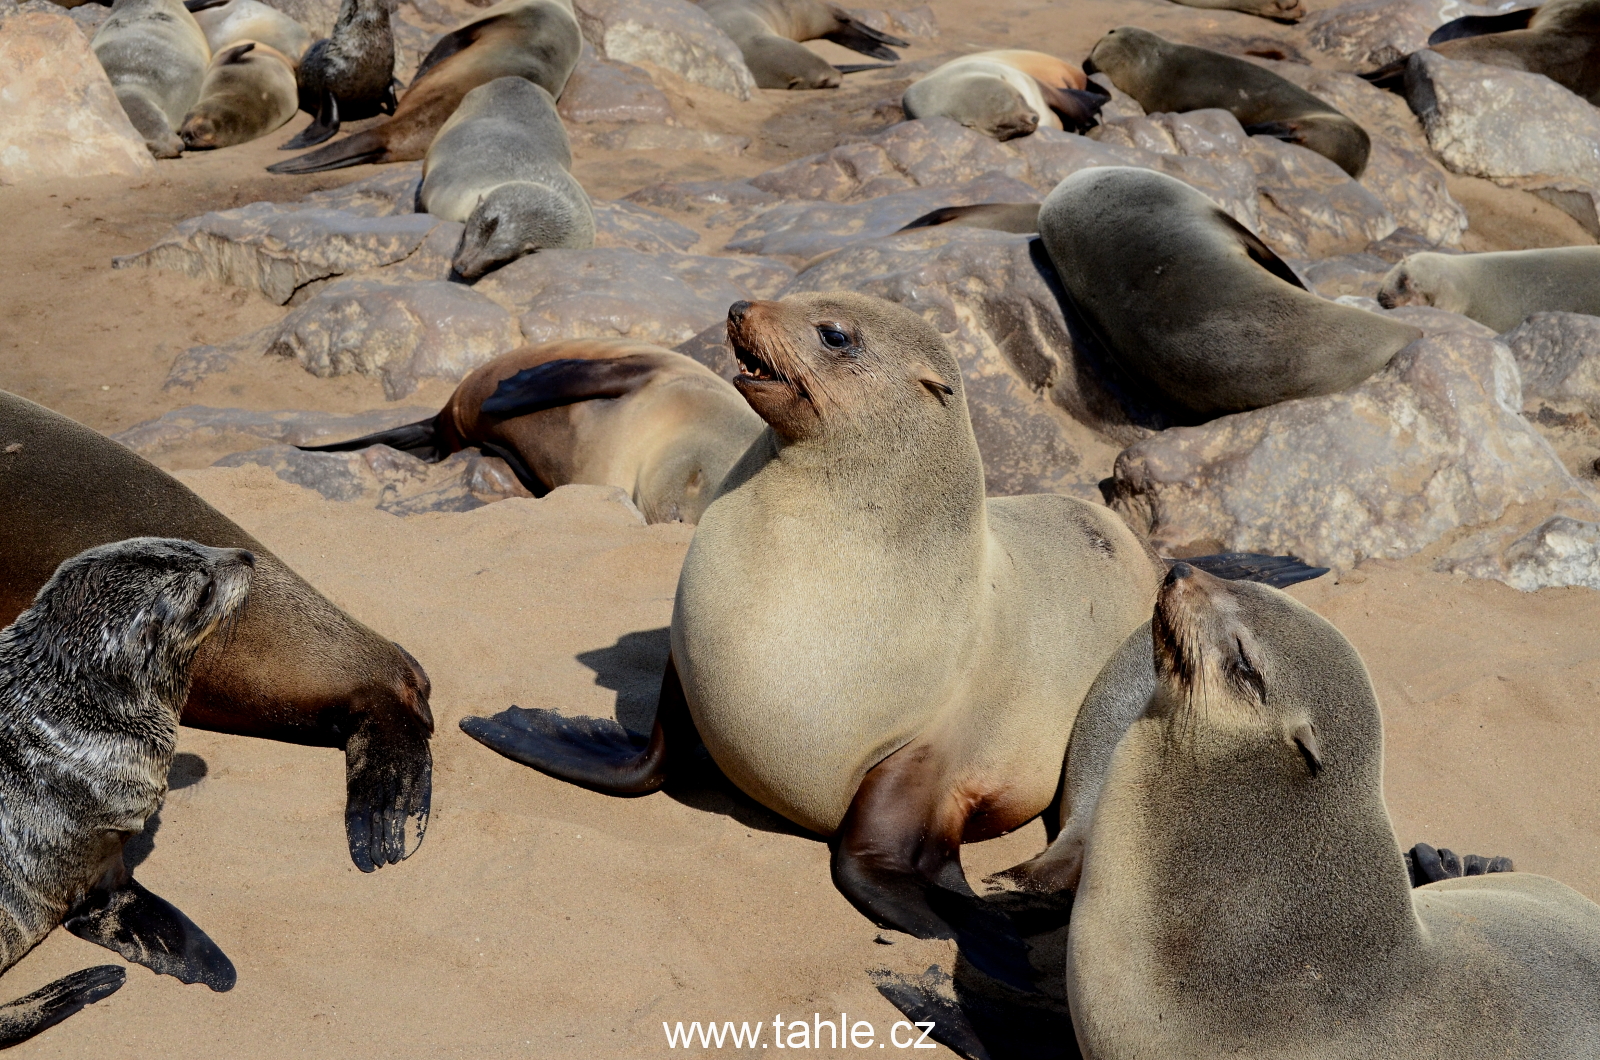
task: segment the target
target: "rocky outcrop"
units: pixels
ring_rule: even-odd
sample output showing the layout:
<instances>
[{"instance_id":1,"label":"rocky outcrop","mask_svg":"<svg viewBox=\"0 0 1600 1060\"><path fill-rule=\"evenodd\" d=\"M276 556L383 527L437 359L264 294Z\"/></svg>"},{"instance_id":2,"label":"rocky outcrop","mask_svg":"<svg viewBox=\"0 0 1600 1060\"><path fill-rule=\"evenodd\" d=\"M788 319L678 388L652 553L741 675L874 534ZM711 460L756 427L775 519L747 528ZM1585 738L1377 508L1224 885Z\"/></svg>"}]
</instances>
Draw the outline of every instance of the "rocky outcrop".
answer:
<instances>
[{"instance_id":1,"label":"rocky outcrop","mask_svg":"<svg viewBox=\"0 0 1600 1060\"><path fill-rule=\"evenodd\" d=\"M628 63L586 55L574 70L563 91L558 110L564 122L571 123L612 122L640 122L670 124L676 120L670 102L645 71Z\"/></svg>"},{"instance_id":2,"label":"rocky outcrop","mask_svg":"<svg viewBox=\"0 0 1600 1060\"><path fill-rule=\"evenodd\" d=\"M1504 336L1521 372L1523 400L1531 407L1535 401L1552 402L1582 410L1593 420L1600 424L1600 317L1568 313L1535 313Z\"/></svg>"},{"instance_id":3,"label":"rocky outcrop","mask_svg":"<svg viewBox=\"0 0 1600 1060\"><path fill-rule=\"evenodd\" d=\"M437 464L429 464L414 456L382 445L347 453L307 453L285 444L231 454L215 462L218 467L263 466L273 471L280 479L314 490L329 500L366 503L396 515L468 511L505 498L531 496L501 459L469 450L457 453Z\"/></svg>"},{"instance_id":4,"label":"rocky outcrop","mask_svg":"<svg viewBox=\"0 0 1600 1060\"><path fill-rule=\"evenodd\" d=\"M180 408L111 436L114 440L145 457L159 461L176 452L195 449L241 451L273 444L293 446L327 443L360 436L429 418L438 410L419 406L378 409L354 415L295 410L264 411L234 408L216 408L196 405Z\"/></svg>"},{"instance_id":5,"label":"rocky outcrop","mask_svg":"<svg viewBox=\"0 0 1600 1060\"><path fill-rule=\"evenodd\" d=\"M649 63L675 73L692 82L730 94L742 100L749 99L756 86L738 47L701 9L686 0L581 0L574 6L584 36L604 58L630 64Z\"/></svg>"},{"instance_id":6,"label":"rocky outcrop","mask_svg":"<svg viewBox=\"0 0 1600 1060\"><path fill-rule=\"evenodd\" d=\"M1302 24L1308 41L1315 48L1343 60L1356 70L1368 70L1387 64L1426 46L1429 35L1445 21L1456 16L1443 14L1441 0L1363 0L1312 13Z\"/></svg>"}]
</instances>

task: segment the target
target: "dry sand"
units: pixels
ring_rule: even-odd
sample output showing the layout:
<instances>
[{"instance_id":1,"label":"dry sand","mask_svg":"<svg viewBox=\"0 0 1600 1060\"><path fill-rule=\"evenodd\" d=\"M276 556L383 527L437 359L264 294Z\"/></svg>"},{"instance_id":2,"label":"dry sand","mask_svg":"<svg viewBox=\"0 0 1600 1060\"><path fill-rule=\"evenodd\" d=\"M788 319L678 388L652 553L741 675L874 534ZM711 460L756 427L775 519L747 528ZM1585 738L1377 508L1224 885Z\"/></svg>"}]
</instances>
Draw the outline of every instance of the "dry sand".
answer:
<instances>
[{"instance_id":1,"label":"dry sand","mask_svg":"<svg viewBox=\"0 0 1600 1060\"><path fill-rule=\"evenodd\" d=\"M322 498L252 469L183 471L184 480L247 528L343 607L412 650L435 682L434 812L425 844L406 863L364 876L351 867L343 838L343 757L337 752L183 729L177 779L138 877L204 927L238 965L239 986L225 995L132 968L122 991L16 1050L20 1057L650 1057L666 1055L662 1020L767 1020L846 1012L885 1033L899 1015L871 987L864 970L950 964L949 944L895 937L889 946L831 887L826 847L727 788L675 791L627 801L589 793L501 759L459 733L457 719L519 704L647 722L663 662L673 586L690 529L643 525L614 492L581 486L466 513L403 518ZM1293 590L1344 630L1368 661L1386 712L1386 792L1400 840L1505 855L1600 899L1599 768L1594 702L1600 690L1600 594L1576 588L1523 595L1502 585L1431 574L1418 562L1373 564ZM251 293L163 272L109 269L111 256L141 250L178 219L259 199L289 200L366 175L366 168L298 179L262 173L288 129L253 145L161 163L156 177L134 188L98 178L0 190L0 385L110 432L187 404L356 411L384 405L376 379L316 380L288 361L264 360L206 379L194 393L159 389L173 355L190 344L227 340L286 312ZM669 86L687 124L756 138L743 158L578 150L575 172L599 199L657 180L745 176L881 125L904 80L875 73L835 93L765 93L747 105L682 83ZM1129 22L1197 41L1208 32L1282 38L1276 25L1235 13L1194 11L1158 1L936 3L942 38L907 51L913 61L975 48L1028 45L1078 59L1107 28ZM1590 242L1569 218L1532 197L1462 177L1450 185L1471 216L1468 250ZM0 997L15 997L73 969L117 958L60 930L5 975ZM973 879L1033 854L1044 842L1040 823L966 850ZM406 405L440 403L449 387L427 384Z\"/></svg>"}]
</instances>

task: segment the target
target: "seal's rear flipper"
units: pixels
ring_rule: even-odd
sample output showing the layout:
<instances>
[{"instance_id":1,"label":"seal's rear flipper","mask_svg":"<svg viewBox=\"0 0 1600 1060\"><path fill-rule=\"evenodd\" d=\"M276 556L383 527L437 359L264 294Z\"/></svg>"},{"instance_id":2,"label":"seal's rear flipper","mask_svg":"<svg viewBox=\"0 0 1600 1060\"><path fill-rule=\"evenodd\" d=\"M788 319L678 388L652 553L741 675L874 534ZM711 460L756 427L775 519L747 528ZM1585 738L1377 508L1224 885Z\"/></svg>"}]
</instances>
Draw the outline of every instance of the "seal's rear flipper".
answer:
<instances>
[{"instance_id":1,"label":"seal's rear flipper","mask_svg":"<svg viewBox=\"0 0 1600 1060\"><path fill-rule=\"evenodd\" d=\"M314 146L323 143L335 135L340 127L340 121L337 100L330 90L325 90L314 121L289 141L281 146L279 150L296 150Z\"/></svg>"},{"instance_id":2,"label":"seal's rear flipper","mask_svg":"<svg viewBox=\"0 0 1600 1060\"><path fill-rule=\"evenodd\" d=\"M1032 234L1038 231L1037 220L1040 208L1039 203L988 203L962 206L947 206L929 212L908 223L898 231L949 224L1023 234Z\"/></svg>"},{"instance_id":3,"label":"seal's rear flipper","mask_svg":"<svg viewBox=\"0 0 1600 1060\"><path fill-rule=\"evenodd\" d=\"M1458 856L1447 848L1436 849L1426 843L1419 843L1403 855L1413 888L1448 879L1515 871L1512 859L1504 857L1487 858L1473 854Z\"/></svg>"},{"instance_id":4,"label":"seal's rear flipper","mask_svg":"<svg viewBox=\"0 0 1600 1060\"><path fill-rule=\"evenodd\" d=\"M424 837L431 809L431 715L426 726L416 717L366 712L345 744L347 779L346 831L352 861L362 872L371 872L387 864L397 864L416 851Z\"/></svg>"},{"instance_id":5,"label":"seal's rear flipper","mask_svg":"<svg viewBox=\"0 0 1600 1060\"><path fill-rule=\"evenodd\" d=\"M16 1045L59 1023L84 1008L116 992L126 982L126 972L121 966L101 965L74 972L55 981L0 1008L0 1050Z\"/></svg>"},{"instance_id":6,"label":"seal's rear flipper","mask_svg":"<svg viewBox=\"0 0 1600 1060\"><path fill-rule=\"evenodd\" d=\"M920 1030L926 1030L929 1037L969 1060L990 1060L990 1055L956 999L951 977L935 964L920 976L911 977L883 969L869 970L868 975L879 993Z\"/></svg>"},{"instance_id":7,"label":"seal's rear flipper","mask_svg":"<svg viewBox=\"0 0 1600 1060\"><path fill-rule=\"evenodd\" d=\"M388 148L379 134L381 127L356 133L345 139L300 156L266 167L267 171L278 174L302 174L329 171L363 164L384 162L387 158Z\"/></svg>"},{"instance_id":8,"label":"seal's rear flipper","mask_svg":"<svg viewBox=\"0 0 1600 1060\"><path fill-rule=\"evenodd\" d=\"M1519 10L1493 15L1464 16L1445 23L1438 28L1428 37L1427 44L1431 47L1448 41L1524 29L1528 28L1538 8L1526 8Z\"/></svg>"},{"instance_id":9,"label":"seal's rear flipper","mask_svg":"<svg viewBox=\"0 0 1600 1060\"><path fill-rule=\"evenodd\" d=\"M829 11L839 23L839 27L821 38L874 58L898 62L899 55L888 46L909 47L911 42L872 28L836 6L829 5Z\"/></svg>"},{"instance_id":10,"label":"seal's rear flipper","mask_svg":"<svg viewBox=\"0 0 1600 1060\"><path fill-rule=\"evenodd\" d=\"M1088 82L1089 90L1081 90L1063 86L1052 86L1036 80L1045 101L1051 110L1055 112L1068 132L1083 132L1097 124L1099 112L1110 99L1109 94L1095 82Z\"/></svg>"},{"instance_id":11,"label":"seal's rear flipper","mask_svg":"<svg viewBox=\"0 0 1600 1060\"><path fill-rule=\"evenodd\" d=\"M425 420L345 441L325 444L295 446L302 451L313 452L341 452L358 450L381 444L409 453L429 463L439 462L450 454L440 446L436 425L437 416Z\"/></svg>"},{"instance_id":12,"label":"seal's rear flipper","mask_svg":"<svg viewBox=\"0 0 1600 1060\"><path fill-rule=\"evenodd\" d=\"M1293 556L1278 556L1241 552L1229 552L1195 557L1183 557L1181 561L1214 576L1227 580L1253 581L1281 589L1300 582L1312 580L1329 572L1330 568L1309 565ZM1177 560L1167 560L1169 566Z\"/></svg>"},{"instance_id":13,"label":"seal's rear flipper","mask_svg":"<svg viewBox=\"0 0 1600 1060\"><path fill-rule=\"evenodd\" d=\"M1409 59L1409 54L1375 70L1357 75L1381 89L1403 95L1405 91L1404 83L1405 73Z\"/></svg>"},{"instance_id":14,"label":"seal's rear flipper","mask_svg":"<svg viewBox=\"0 0 1600 1060\"><path fill-rule=\"evenodd\" d=\"M230 990L236 982L235 967L215 943L179 910L130 879L120 889L91 897L62 922L71 934L111 949L130 961L190 984L200 982L219 992Z\"/></svg>"},{"instance_id":15,"label":"seal's rear flipper","mask_svg":"<svg viewBox=\"0 0 1600 1060\"><path fill-rule=\"evenodd\" d=\"M494 394L482 403L481 412L505 418L523 415L589 400L617 398L629 395L647 383L657 368L656 362L646 357L626 356L601 359L566 358L549 361L518 372L500 382Z\"/></svg>"},{"instance_id":16,"label":"seal's rear flipper","mask_svg":"<svg viewBox=\"0 0 1600 1060\"><path fill-rule=\"evenodd\" d=\"M890 69L894 67L895 63L874 63L870 64L834 64L836 70L843 75L881 69Z\"/></svg>"},{"instance_id":17,"label":"seal's rear flipper","mask_svg":"<svg viewBox=\"0 0 1600 1060\"><path fill-rule=\"evenodd\" d=\"M184 6L189 12L193 13L225 5L232 0L185 0Z\"/></svg>"}]
</instances>

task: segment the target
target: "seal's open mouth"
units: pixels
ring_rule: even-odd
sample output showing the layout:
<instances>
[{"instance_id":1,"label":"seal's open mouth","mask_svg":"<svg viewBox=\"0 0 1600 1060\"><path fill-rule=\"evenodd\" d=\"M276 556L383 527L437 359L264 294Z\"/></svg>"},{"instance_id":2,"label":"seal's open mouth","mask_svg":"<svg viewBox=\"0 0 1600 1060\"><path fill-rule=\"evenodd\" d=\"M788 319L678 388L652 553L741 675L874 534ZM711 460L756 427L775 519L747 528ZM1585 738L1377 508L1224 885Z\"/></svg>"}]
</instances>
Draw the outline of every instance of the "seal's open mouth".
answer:
<instances>
[{"instance_id":1,"label":"seal's open mouth","mask_svg":"<svg viewBox=\"0 0 1600 1060\"><path fill-rule=\"evenodd\" d=\"M734 354L742 372L738 378L756 382L766 382L770 381L787 382L787 378L752 350L739 344L734 344Z\"/></svg>"}]
</instances>

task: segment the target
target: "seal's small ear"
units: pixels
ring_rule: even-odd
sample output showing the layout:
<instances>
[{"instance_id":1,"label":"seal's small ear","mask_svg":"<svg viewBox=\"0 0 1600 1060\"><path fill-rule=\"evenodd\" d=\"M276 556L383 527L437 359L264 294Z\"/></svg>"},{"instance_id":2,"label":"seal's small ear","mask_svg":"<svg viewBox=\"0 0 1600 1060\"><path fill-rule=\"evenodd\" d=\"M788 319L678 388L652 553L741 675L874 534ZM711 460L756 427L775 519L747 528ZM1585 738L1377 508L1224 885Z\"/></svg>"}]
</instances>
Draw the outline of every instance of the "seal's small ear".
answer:
<instances>
[{"instance_id":1,"label":"seal's small ear","mask_svg":"<svg viewBox=\"0 0 1600 1060\"><path fill-rule=\"evenodd\" d=\"M1319 774L1323 766L1319 742L1314 727L1308 722L1301 722L1290 735L1304 757L1313 777Z\"/></svg>"},{"instance_id":2,"label":"seal's small ear","mask_svg":"<svg viewBox=\"0 0 1600 1060\"><path fill-rule=\"evenodd\" d=\"M953 396L953 388L946 384L940 380L932 378L924 378L919 381L927 388L937 396Z\"/></svg>"}]
</instances>

